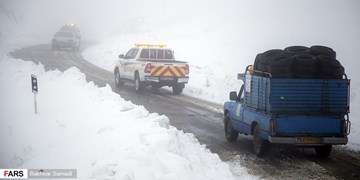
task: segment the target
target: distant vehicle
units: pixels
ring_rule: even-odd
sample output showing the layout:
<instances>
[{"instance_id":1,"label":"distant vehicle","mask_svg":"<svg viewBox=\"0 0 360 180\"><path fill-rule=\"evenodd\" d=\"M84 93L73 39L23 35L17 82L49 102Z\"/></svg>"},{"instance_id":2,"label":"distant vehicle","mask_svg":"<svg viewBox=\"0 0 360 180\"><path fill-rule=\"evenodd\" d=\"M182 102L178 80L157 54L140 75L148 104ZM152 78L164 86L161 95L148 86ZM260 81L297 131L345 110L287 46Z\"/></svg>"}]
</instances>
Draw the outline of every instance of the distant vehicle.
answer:
<instances>
[{"instance_id":1,"label":"distant vehicle","mask_svg":"<svg viewBox=\"0 0 360 180\"><path fill-rule=\"evenodd\" d=\"M119 55L119 60L116 64L114 68L115 84L117 88L121 87L124 83L126 81L134 82L135 86L135 91L139 92L145 89L146 86L150 86L154 89L158 89L164 86L172 87L173 94L178 94L182 93L186 83L188 83L189 77L189 67L186 62L180 61L175 60L174 54L173 50L166 48L165 45L136 44L135 44L135 47L130 49L125 55Z\"/></svg>"},{"instance_id":2,"label":"distant vehicle","mask_svg":"<svg viewBox=\"0 0 360 180\"><path fill-rule=\"evenodd\" d=\"M310 52L323 53L327 56L321 55L307 54L306 57L317 57L304 60L304 54L294 56L287 52L283 53L279 50L275 50L261 55L275 57L276 63L280 62L279 57L286 58L286 62L291 61L290 56L295 58L294 62L297 64L302 57L305 63L311 64L311 61L319 62L318 64L314 63L315 67L319 67L324 58L326 59L322 65L326 67L324 70L314 71L310 67L288 66L291 68L307 68L297 72L285 70L279 64L273 65L277 68L265 68L274 71L270 72L255 70L251 64L247 67L244 74L237 75L243 82L239 92L230 92L230 101L224 103L224 123L226 139L230 142L236 141L239 133L247 135L253 135L253 147L256 155L261 156L265 153L271 143L278 144L288 144L305 147L313 147L319 157L327 157L331 154L332 145L340 145L347 144L347 137L350 132L349 109L349 90L350 82L343 70L340 64L335 58L335 53L329 54L326 48L317 46ZM272 67L271 58L265 61L268 67ZM333 60L337 66L330 66ZM308 51L301 51L301 53L308 53ZM298 51L300 48L293 48Z\"/></svg>"},{"instance_id":3,"label":"distant vehicle","mask_svg":"<svg viewBox=\"0 0 360 180\"><path fill-rule=\"evenodd\" d=\"M75 51L78 51L80 48L81 37L79 29L73 24L68 24L70 25L65 25L57 32L55 34L52 40L52 49L55 50L67 49Z\"/></svg>"}]
</instances>

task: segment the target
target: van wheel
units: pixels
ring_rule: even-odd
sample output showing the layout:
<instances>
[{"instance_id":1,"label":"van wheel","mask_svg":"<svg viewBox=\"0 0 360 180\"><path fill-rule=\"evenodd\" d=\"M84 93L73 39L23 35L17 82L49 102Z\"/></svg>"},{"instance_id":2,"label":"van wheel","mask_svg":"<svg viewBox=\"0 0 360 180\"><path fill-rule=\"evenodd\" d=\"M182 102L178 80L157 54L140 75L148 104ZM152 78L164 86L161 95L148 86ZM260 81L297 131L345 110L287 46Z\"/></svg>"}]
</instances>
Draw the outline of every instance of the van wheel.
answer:
<instances>
[{"instance_id":1,"label":"van wheel","mask_svg":"<svg viewBox=\"0 0 360 180\"><path fill-rule=\"evenodd\" d=\"M317 156L321 158L328 158L330 156L332 149L332 145L327 145L323 146L315 147L315 151Z\"/></svg>"},{"instance_id":2,"label":"van wheel","mask_svg":"<svg viewBox=\"0 0 360 180\"><path fill-rule=\"evenodd\" d=\"M173 94L177 95L181 94L185 86L184 84L176 84L172 86Z\"/></svg>"},{"instance_id":3,"label":"van wheel","mask_svg":"<svg viewBox=\"0 0 360 180\"><path fill-rule=\"evenodd\" d=\"M138 93L142 91L144 87L142 81L141 83L140 78L138 74L136 72L135 77L134 83L135 85L135 91Z\"/></svg>"},{"instance_id":4,"label":"van wheel","mask_svg":"<svg viewBox=\"0 0 360 180\"><path fill-rule=\"evenodd\" d=\"M234 129L230 119L228 118L230 117L225 116L224 123L225 136L227 141L230 142L235 142L237 140L239 133L239 132Z\"/></svg>"},{"instance_id":5,"label":"van wheel","mask_svg":"<svg viewBox=\"0 0 360 180\"><path fill-rule=\"evenodd\" d=\"M118 70L116 69L114 73L115 85L117 88L121 88L119 87L123 86L124 82L122 81L121 80L120 74Z\"/></svg>"},{"instance_id":6,"label":"van wheel","mask_svg":"<svg viewBox=\"0 0 360 180\"><path fill-rule=\"evenodd\" d=\"M259 156L257 157L262 157L268 149L269 144L268 143L266 140L261 139L260 134L260 129L259 125L255 125L254 129L253 130L253 148L255 155Z\"/></svg>"}]
</instances>

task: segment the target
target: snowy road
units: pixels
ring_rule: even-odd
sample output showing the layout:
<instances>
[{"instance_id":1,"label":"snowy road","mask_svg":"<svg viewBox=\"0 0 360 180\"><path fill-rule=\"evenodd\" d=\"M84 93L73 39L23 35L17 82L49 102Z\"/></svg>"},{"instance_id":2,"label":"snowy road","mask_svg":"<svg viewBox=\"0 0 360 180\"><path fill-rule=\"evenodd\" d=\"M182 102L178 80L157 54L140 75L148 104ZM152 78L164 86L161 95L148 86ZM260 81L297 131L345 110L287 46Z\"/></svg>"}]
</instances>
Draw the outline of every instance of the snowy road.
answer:
<instances>
[{"instance_id":1,"label":"snowy road","mask_svg":"<svg viewBox=\"0 0 360 180\"><path fill-rule=\"evenodd\" d=\"M236 173L238 163L251 170L250 173L261 177L273 179L360 179L360 155L341 148L336 148L329 160L325 160L317 159L312 151L286 147L288 148L279 147L272 150L271 155L264 159L256 158L251 152L252 145L250 138L241 136L236 144L230 144L226 142L223 133L221 106L206 102L182 95L178 96L173 96L169 91L163 90L159 92L145 92L141 94L136 94L131 84L120 90L115 91L125 99L130 100L136 104L140 104L146 107L149 111L164 114L169 117L171 124L181 130L192 133L213 152L218 154L222 159L230 164L234 173ZM76 53L60 51L56 52L51 51L49 45L39 45L21 49L10 54L14 57L29 61L39 62L43 64L46 69L58 69L63 71L73 66L77 67L87 76L87 80L94 81L97 85L102 86L109 83L113 88L113 76L111 72L102 69L89 63L82 58L80 54Z\"/></svg>"}]
</instances>

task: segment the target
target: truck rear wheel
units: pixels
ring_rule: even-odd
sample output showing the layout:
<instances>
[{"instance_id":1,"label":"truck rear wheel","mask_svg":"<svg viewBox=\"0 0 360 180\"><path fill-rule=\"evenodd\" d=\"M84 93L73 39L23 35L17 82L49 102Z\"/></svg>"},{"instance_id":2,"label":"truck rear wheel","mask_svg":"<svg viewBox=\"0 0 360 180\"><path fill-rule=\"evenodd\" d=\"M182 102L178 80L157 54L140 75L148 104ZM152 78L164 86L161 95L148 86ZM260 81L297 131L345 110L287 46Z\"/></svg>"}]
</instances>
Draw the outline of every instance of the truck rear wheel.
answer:
<instances>
[{"instance_id":1,"label":"truck rear wheel","mask_svg":"<svg viewBox=\"0 0 360 180\"><path fill-rule=\"evenodd\" d=\"M322 158L326 158L330 156L332 149L332 145L327 145L323 146L315 147L315 151L317 156Z\"/></svg>"},{"instance_id":2,"label":"truck rear wheel","mask_svg":"<svg viewBox=\"0 0 360 180\"><path fill-rule=\"evenodd\" d=\"M262 139L260 136L260 129L259 125L256 124L253 130L253 148L254 152L258 157L262 157L266 152L268 149L269 144L268 143L267 141Z\"/></svg>"},{"instance_id":3,"label":"truck rear wheel","mask_svg":"<svg viewBox=\"0 0 360 180\"><path fill-rule=\"evenodd\" d=\"M230 117L225 116L224 123L225 137L228 142L235 142L237 140L239 133L240 132L238 132L234 129L230 119L228 118Z\"/></svg>"},{"instance_id":4,"label":"truck rear wheel","mask_svg":"<svg viewBox=\"0 0 360 180\"><path fill-rule=\"evenodd\" d=\"M185 86L184 84L176 84L172 86L173 94L177 95L181 94Z\"/></svg>"}]
</instances>

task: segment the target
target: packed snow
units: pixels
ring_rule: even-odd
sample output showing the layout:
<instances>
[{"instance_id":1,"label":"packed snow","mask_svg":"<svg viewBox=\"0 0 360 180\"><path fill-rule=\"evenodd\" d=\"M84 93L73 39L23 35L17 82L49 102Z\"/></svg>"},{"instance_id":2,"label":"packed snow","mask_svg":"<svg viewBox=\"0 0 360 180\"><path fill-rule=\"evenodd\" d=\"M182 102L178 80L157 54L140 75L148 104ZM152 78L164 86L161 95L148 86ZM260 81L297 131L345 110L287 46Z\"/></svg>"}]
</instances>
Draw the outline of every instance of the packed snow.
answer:
<instances>
[{"instance_id":1,"label":"packed snow","mask_svg":"<svg viewBox=\"0 0 360 180\"><path fill-rule=\"evenodd\" d=\"M78 170L78 179L210 179L235 179L228 165L220 160L218 156L212 153L191 134L182 132L169 125L169 121L166 116L150 113L143 107L135 105L123 99L108 86L99 88L94 83L85 81L85 75L75 68L71 68L64 72L56 71L45 71L42 65L37 65L31 62L13 59L1 53L0 66L0 81L2 92L0 96L0 118L1 122L0 133L2 140L0 151L0 167L33 168L74 168ZM39 82L39 92L37 96L39 114L34 114L33 96L30 84L30 74L36 74ZM243 167L240 179L252 179L256 178L248 174Z\"/></svg>"}]
</instances>

